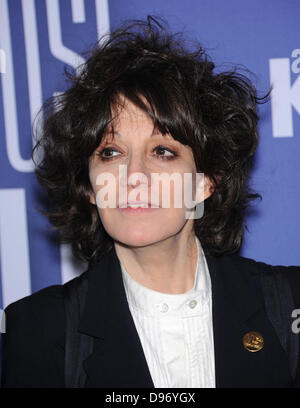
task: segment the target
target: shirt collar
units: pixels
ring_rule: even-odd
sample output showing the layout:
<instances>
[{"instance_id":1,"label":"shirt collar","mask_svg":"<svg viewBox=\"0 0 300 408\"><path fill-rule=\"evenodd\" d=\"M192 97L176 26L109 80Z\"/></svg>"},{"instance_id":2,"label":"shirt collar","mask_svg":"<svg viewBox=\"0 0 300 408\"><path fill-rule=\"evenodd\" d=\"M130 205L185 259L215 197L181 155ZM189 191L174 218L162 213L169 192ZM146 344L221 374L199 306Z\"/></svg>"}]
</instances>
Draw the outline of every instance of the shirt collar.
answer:
<instances>
[{"instance_id":1,"label":"shirt collar","mask_svg":"<svg viewBox=\"0 0 300 408\"><path fill-rule=\"evenodd\" d=\"M128 302L131 306L144 315L160 318L169 317L189 317L201 314L203 311L203 306L207 303L210 298L211 288L210 276L204 253L200 242L197 236L195 236L198 251L197 262L195 273L194 285L192 289L182 294L167 294L153 290L142 285L135 280L129 275L124 266L120 263L124 286Z\"/></svg>"}]
</instances>

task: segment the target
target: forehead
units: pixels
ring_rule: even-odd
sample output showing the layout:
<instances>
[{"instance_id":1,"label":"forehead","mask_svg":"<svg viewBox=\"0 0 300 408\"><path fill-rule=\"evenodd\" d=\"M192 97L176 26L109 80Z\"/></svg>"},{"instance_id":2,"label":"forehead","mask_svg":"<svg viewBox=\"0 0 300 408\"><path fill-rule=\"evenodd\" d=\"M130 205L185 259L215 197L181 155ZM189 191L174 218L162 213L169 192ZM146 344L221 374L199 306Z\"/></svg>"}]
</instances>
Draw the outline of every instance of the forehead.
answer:
<instances>
[{"instance_id":1,"label":"forehead","mask_svg":"<svg viewBox=\"0 0 300 408\"><path fill-rule=\"evenodd\" d=\"M163 136L169 139L173 139L173 137L168 133L163 134L155 124L153 118L139 107L131 101L124 97L116 104L112 105L111 110L111 122L107 127L105 133L106 135L115 136L121 139L125 129L140 128L141 126L150 137ZM145 100L143 97L143 101L148 107L149 105Z\"/></svg>"},{"instance_id":2,"label":"forehead","mask_svg":"<svg viewBox=\"0 0 300 408\"><path fill-rule=\"evenodd\" d=\"M135 122L142 121L148 124L148 126L154 125L153 119L144 111L136 105L131 101L124 97L120 101L120 97L118 102L111 106L112 122L114 128L115 128L125 122ZM143 100L147 107L149 105Z\"/></svg>"}]
</instances>

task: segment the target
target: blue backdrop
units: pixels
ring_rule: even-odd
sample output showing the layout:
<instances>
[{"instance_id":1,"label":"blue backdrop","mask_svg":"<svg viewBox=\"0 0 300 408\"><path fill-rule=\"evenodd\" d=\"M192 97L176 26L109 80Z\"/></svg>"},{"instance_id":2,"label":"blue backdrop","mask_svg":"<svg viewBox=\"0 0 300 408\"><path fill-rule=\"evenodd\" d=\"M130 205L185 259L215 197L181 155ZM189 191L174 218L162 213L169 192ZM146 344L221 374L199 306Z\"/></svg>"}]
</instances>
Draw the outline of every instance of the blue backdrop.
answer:
<instances>
[{"instance_id":1,"label":"blue backdrop","mask_svg":"<svg viewBox=\"0 0 300 408\"><path fill-rule=\"evenodd\" d=\"M65 282L84 270L85 265L73 263L69 247L58 243L45 218L38 213L40 187L36 182L30 157L32 146L31 123L43 101L51 95L65 89L63 66L74 67L83 61L82 52L91 47L102 33L108 32L126 18L145 18L147 14L162 16L167 20L174 31L184 31L187 37L199 39L217 65L217 70L226 70L239 63L249 68L256 76L255 82L261 93L266 92L272 82L274 89L271 102L261 107L260 140L255 166L252 176L252 186L264 197L248 220L249 230L246 234L241 254L271 264L300 265L299 235L300 166L299 162L300 140L300 0L254 0L250 1L232 0L154 0L150 1L142 0L0 0L0 135L1 139L0 168L0 309L4 309L9 303L49 285Z\"/></svg>"}]
</instances>

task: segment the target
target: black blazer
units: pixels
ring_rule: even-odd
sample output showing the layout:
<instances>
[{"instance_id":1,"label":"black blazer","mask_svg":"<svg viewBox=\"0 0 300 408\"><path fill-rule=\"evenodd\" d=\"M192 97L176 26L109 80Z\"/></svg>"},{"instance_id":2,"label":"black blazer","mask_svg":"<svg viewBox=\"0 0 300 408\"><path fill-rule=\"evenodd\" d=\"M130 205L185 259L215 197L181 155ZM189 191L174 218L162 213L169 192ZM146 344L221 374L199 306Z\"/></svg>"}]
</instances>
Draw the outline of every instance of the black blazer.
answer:
<instances>
[{"instance_id":1,"label":"black blazer","mask_svg":"<svg viewBox=\"0 0 300 408\"><path fill-rule=\"evenodd\" d=\"M292 286L295 303L295 308L300 308L300 266L276 267L235 255L217 257L206 256L212 283L213 321L215 360L216 387L300 387L300 364L294 383L290 375L287 356L280 343L276 333L266 314L259 276L260 273L274 273L277 268L284 268ZM94 337L94 351L82 363L87 375L86 387L154 387L150 373L127 301L123 284L119 260L113 247L99 262L86 271L89 283L86 303L78 331ZM3 344L2 357L2 387L64 387L64 311L62 295L62 285L54 285L45 288L11 304L6 308L6 333L2 335ZM242 340L244 335L251 331L260 332L264 339L264 347L259 351L252 353L244 348Z\"/></svg>"}]
</instances>

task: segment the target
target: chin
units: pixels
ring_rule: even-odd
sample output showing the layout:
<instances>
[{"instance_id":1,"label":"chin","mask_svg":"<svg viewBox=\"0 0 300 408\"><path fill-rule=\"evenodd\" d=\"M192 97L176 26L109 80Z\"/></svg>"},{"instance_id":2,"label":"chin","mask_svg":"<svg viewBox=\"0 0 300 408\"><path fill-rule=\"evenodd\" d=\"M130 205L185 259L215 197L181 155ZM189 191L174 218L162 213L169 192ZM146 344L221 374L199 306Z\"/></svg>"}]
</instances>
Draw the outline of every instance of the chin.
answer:
<instances>
[{"instance_id":1,"label":"chin","mask_svg":"<svg viewBox=\"0 0 300 408\"><path fill-rule=\"evenodd\" d=\"M125 231L121 233L120 230L115 234L110 234L114 239L122 244L132 247L141 247L145 246L152 245L166 238L160 231L155 232L157 233L149 232L145 231L145 229L133 230L133 227L131 231Z\"/></svg>"}]
</instances>

